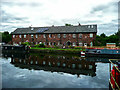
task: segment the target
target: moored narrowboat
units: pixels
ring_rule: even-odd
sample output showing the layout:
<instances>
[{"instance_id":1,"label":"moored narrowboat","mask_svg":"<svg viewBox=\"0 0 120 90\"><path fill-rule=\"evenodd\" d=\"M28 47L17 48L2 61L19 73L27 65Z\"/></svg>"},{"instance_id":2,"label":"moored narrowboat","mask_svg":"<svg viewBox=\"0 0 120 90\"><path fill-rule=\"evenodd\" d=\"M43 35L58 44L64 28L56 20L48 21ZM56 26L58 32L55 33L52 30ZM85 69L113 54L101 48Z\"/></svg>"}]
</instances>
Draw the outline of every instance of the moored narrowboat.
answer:
<instances>
[{"instance_id":1,"label":"moored narrowboat","mask_svg":"<svg viewBox=\"0 0 120 90\"><path fill-rule=\"evenodd\" d=\"M85 56L95 56L108 57L120 57L120 49L109 49L103 48L105 49L88 49L90 48L86 49L85 54Z\"/></svg>"}]
</instances>

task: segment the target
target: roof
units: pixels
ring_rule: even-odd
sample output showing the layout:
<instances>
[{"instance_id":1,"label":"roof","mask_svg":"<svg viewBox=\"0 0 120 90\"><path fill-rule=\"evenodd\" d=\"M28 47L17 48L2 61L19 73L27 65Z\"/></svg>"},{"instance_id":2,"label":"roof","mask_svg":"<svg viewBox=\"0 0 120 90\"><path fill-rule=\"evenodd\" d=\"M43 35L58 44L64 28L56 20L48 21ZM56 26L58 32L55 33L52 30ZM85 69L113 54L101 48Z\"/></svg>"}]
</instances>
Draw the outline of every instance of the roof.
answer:
<instances>
[{"instance_id":1,"label":"roof","mask_svg":"<svg viewBox=\"0 0 120 90\"><path fill-rule=\"evenodd\" d=\"M115 43L105 43L108 44L117 44Z\"/></svg>"},{"instance_id":2,"label":"roof","mask_svg":"<svg viewBox=\"0 0 120 90\"><path fill-rule=\"evenodd\" d=\"M97 33L97 25L83 25L79 26L59 26L45 27L34 27L22 28L18 28L13 32L10 34L29 34L44 33L84 33L93 32Z\"/></svg>"}]
</instances>

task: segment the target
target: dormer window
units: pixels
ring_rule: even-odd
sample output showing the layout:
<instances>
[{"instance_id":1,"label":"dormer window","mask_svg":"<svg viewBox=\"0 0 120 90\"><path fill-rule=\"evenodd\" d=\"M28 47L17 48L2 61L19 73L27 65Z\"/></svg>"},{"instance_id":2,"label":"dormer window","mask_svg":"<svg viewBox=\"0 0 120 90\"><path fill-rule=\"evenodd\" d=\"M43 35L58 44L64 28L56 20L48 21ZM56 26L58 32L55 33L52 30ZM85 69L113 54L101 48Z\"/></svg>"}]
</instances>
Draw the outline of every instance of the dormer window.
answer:
<instances>
[{"instance_id":1,"label":"dormer window","mask_svg":"<svg viewBox=\"0 0 120 90\"><path fill-rule=\"evenodd\" d=\"M93 26L92 24L91 28L95 27Z\"/></svg>"},{"instance_id":2,"label":"dormer window","mask_svg":"<svg viewBox=\"0 0 120 90\"><path fill-rule=\"evenodd\" d=\"M87 27L90 28L90 25Z\"/></svg>"},{"instance_id":3,"label":"dormer window","mask_svg":"<svg viewBox=\"0 0 120 90\"><path fill-rule=\"evenodd\" d=\"M33 26L32 28L31 26L31 30L34 30Z\"/></svg>"}]
</instances>

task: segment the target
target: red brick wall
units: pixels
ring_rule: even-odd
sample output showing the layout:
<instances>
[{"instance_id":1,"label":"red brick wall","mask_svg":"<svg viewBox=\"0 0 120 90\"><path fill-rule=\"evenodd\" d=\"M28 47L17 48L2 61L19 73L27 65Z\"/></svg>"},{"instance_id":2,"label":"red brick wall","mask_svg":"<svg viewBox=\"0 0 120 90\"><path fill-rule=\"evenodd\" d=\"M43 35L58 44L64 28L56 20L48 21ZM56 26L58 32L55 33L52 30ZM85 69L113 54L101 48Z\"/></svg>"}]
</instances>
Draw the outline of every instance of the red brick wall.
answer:
<instances>
[{"instance_id":1,"label":"red brick wall","mask_svg":"<svg viewBox=\"0 0 120 90\"><path fill-rule=\"evenodd\" d=\"M77 45L79 42L86 43L88 44L86 45L90 45L91 42L95 42L94 41L96 37L96 33L93 33L93 37L91 39L90 34L91 33L83 33L82 36L82 38L79 38L79 34L76 34L76 38L73 38L73 34L66 34L66 38L63 37L64 34L60 34L60 38L58 38L58 34L51 34L51 38L49 38L49 34L45 34L46 36L46 38L43 37L43 34L39 34L33 34L33 39L31 38L31 34L27 34L25 39L23 34L22 36L21 34L21 38L20 39L19 35L15 35L15 38L12 37L12 41L15 43L18 43L19 45L19 42L26 42L27 39L29 42L34 42L35 45L37 41L37 43L42 42L42 43L46 42L46 45L48 42L48 45L50 41L51 42L53 46L54 41L55 42L57 46L59 41L62 45L67 43L67 41L69 41L73 44L74 41ZM37 39L36 36L36 35L37 35Z\"/></svg>"}]
</instances>

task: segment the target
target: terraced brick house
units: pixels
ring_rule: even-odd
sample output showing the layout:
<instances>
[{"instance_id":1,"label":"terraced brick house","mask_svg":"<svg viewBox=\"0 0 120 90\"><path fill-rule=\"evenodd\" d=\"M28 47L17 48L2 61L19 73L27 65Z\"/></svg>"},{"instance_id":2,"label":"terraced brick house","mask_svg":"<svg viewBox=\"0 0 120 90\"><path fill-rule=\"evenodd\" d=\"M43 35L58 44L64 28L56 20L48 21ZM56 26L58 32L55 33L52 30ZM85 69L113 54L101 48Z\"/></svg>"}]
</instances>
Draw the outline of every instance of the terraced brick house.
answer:
<instances>
[{"instance_id":1,"label":"terraced brick house","mask_svg":"<svg viewBox=\"0 0 120 90\"><path fill-rule=\"evenodd\" d=\"M62 45L73 46L93 46L95 38L96 38L97 29L97 25L80 25L76 26L59 26L43 27L35 27L21 28L17 28L14 32L10 33L12 34L12 40L13 44L18 43L16 44L21 44L23 42L30 42L34 44L38 44L43 43L46 45L51 46L57 45L56 46Z\"/></svg>"}]
</instances>

